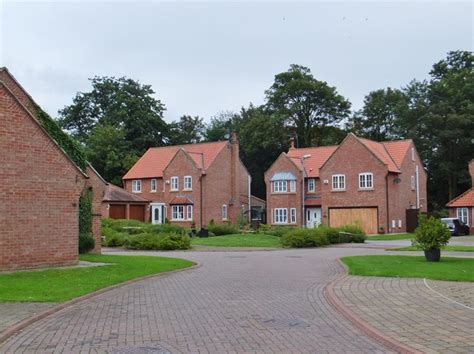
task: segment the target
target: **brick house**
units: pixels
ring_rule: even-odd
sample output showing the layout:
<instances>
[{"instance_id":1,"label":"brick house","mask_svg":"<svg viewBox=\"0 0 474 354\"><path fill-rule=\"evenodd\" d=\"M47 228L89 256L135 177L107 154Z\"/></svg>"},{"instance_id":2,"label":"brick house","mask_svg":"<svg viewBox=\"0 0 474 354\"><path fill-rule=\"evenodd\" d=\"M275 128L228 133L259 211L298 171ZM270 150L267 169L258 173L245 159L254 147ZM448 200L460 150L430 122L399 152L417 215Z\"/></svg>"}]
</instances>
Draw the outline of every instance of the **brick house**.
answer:
<instances>
[{"instance_id":1,"label":"brick house","mask_svg":"<svg viewBox=\"0 0 474 354\"><path fill-rule=\"evenodd\" d=\"M168 220L173 223L189 226L194 222L198 228L209 224L212 220L216 223L230 222L236 223L242 212L247 219L251 198L250 189L251 177L239 157L239 143L235 131L229 141L224 141L152 148L148 150L126 174L123 178L124 188L128 191L151 201L149 211L150 215L149 219L153 223L162 223Z\"/></svg>"},{"instance_id":2,"label":"brick house","mask_svg":"<svg viewBox=\"0 0 474 354\"><path fill-rule=\"evenodd\" d=\"M106 218L121 219L131 219L141 221L147 221L149 218L149 206L150 200L148 200L135 193L131 193L122 188L109 183L107 186L102 203L102 217Z\"/></svg>"},{"instance_id":3,"label":"brick house","mask_svg":"<svg viewBox=\"0 0 474 354\"><path fill-rule=\"evenodd\" d=\"M370 234L381 232L401 232L412 231L416 223L417 211L427 211L426 173L412 140L377 142L360 138L350 133L340 145L296 149L292 141L289 153L282 153L264 175L267 188L267 222L276 225L297 225L307 227L314 227L322 224L336 227L347 224L361 223L365 231Z\"/></svg>"},{"instance_id":4,"label":"brick house","mask_svg":"<svg viewBox=\"0 0 474 354\"><path fill-rule=\"evenodd\" d=\"M0 178L2 182L0 186L0 270L75 264L78 260L78 204L80 196L86 189L92 189L93 195L92 205L93 211L93 232L96 239L96 252L100 252L100 226L101 204L105 183L92 167L86 164L81 168L50 135L38 116L40 108L9 72L6 68L0 68Z\"/></svg>"},{"instance_id":5,"label":"brick house","mask_svg":"<svg viewBox=\"0 0 474 354\"><path fill-rule=\"evenodd\" d=\"M466 224L470 226L470 233L474 235L474 159L469 162L469 171L471 178L471 188L449 202L446 204L449 209L449 213L450 217L457 217Z\"/></svg>"}]
</instances>

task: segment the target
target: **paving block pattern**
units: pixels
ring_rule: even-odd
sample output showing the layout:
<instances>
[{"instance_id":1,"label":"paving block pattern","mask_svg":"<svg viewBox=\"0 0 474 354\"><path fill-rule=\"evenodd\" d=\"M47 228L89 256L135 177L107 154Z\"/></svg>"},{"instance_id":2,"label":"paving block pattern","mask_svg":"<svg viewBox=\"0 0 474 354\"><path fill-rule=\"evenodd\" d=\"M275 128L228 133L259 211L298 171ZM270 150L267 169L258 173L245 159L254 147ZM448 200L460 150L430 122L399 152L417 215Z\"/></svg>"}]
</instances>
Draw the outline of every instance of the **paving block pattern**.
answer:
<instances>
[{"instance_id":1,"label":"paving block pattern","mask_svg":"<svg viewBox=\"0 0 474 354\"><path fill-rule=\"evenodd\" d=\"M56 303L46 303L30 302L32 303L24 302L0 302L0 333L10 326L45 310L50 307L54 306Z\"/></svg>"}]
</instances>

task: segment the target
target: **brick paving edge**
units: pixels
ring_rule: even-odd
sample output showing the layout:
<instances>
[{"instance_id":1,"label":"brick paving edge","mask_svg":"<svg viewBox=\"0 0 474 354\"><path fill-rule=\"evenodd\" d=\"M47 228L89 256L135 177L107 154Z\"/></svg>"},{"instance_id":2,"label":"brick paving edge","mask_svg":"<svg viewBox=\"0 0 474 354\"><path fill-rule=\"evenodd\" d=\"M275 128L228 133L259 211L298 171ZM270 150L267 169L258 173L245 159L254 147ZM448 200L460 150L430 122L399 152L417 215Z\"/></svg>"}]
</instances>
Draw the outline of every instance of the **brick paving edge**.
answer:
<instances>
[{"instance_id":1,"label":"brick paving edge","mask_svg":"<svg viewBox=\"0 0 474 354\"><path fill-rule=\"evenodd\" d=\"M342 265L345 270L345 274L329 283L324 290L324 295L332 307L346 318L350 322L370 337L389 348L399 353L421 353L421 352L404 344L393 338L386 335L358 316L338 298L334 290L337 285L348 277L348 267L338 258L338 262Z\"/></svg>"},{"instance_id":2,"label":"brick paving edge","mask_svg":"<svg viewBox=\"0 0 474 354\"><path fill-rule=\"evenodd\" d=\"M14 324L0 333L0 345L1 345L14 335L36 322L70 307L71 306L89 299L115 289L132 284L133 283L151 278L171 275L175 273L194 270L201 267L201 263L193 261L194 265L189 267L165 272L147 275L142 277L136 278L95 291L78 297L59 304Z\"/></svg>"}]
</instances>

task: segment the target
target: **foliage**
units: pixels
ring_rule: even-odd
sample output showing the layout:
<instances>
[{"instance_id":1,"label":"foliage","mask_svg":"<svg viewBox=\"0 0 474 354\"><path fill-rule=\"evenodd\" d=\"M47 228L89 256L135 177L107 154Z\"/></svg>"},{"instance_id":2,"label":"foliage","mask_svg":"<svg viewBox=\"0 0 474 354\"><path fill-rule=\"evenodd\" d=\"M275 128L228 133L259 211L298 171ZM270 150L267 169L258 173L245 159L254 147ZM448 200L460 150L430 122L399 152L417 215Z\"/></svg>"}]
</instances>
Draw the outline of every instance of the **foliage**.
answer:
<instances>
[{"instance_id":1,"label":"foliage","mask_svg":"<svg viewBox=\"0 0 474 354\"><path fill-rule=\"evenodd\" d=\"M412 241L412 246L420 248L424 250L437 249L447 245L451 236L450 232L446 225L436 218L432 217L428 217L424 214L419 213L419 225L416 229L414 238Z\"/></svg>"},{"instance_id":2,"label":"foliage","mask_svg":"<svg viewBox=\"0 0 474 354\"><path fill-rule=\"evenodd\" d=\"M149 233L168 233L185 234L186 232L185 228L181 226L173 224L147 224L145 228L145 231Z\"/></svg>"},{"instance_id":3,"label":"foliage","mask_svg":"<svg viewBox=\"0 0 474 354\"><path fill-rule=\"evenodd\" d=\"M258 231L260 233L277 236L278 237L282 237L282 236L290 231L295 229L295 227L287 226L279 226L273 225L261 224Z\"/></svg>"},{"instance_id":4,"label":"foliage","mask_svg":"<svg viewBox=\"0 0 474 354\"><path fill-rule=\"evenodd\" d=\"M252 247L275 248L280 248L281 246L280 238L274 236L262 234L234 234L230 235L220 236L215 237L201 238L196 237L191 240L192 245L197 245L213 247Z\"/></svg>"},{"instance_id":5,"label":"foliage","mask_svg":"<svg viewBox=\"0 0 474 354\"><path fill-rule=\"evenodd\" d=\"M205 127L203 122L203 118L197 116L183 115L178 122L174 122L170 124L169 129L169 140L171 145L192 144L201 142L204 133Z\"/></svg>"},{"instance_id":6,"label":"foliage","mask_svg":"<svg viewBox=\"0 0 474 354\"><path fill-rule=\"evenodd\" d=\"M106 287L140 277L184 268L192 266L193 262L185 260L165 257L121 256L98 255L89 254L80 256L81 261L109 263L105 266L54 269L16 272L0 275L0 301L13 301L62 302Z\"/></svg>"},{"instance_id":7,"label":"foliage","mask_svg":"<svg viewBox=\"0 0 474 354\"><path fill-rule=\"evenodd\" d=\"M83 233L79 235L79 244L78 242L79 248L79 253L82 254L86 253L94 249L95 245L95 240L91 233Z\"/></svg>"},{"instance_id":8,"label":"foliage","mask_svg":"<svg viewBox=\"0 0 474 354\"><path fill-rule=\"evenodd\" d=\"M125 227L145 227L147 224L137 220L123 219L110 219L112 218L106 218L102 219L102 227L109 227L115 230L120 231Z\"/></svg>"},{"instance_id":9,"label":"foliage","mask_svg":"<svg viewBox=\"0 0 474 354\"><path fill-rule=\"evenodd\" d=\"M147 233L144 233L132 236L126 247L130 249L143 250L183 250L191 248L190 242L190 238L186 235L182 234L170 233L161 233L157 234Z\"/></svg>"},{"instance_id":10,"label":"foliage","mask_svg":"<svg viewBox=\"0 0 474 354\"><path fill-rule=\"evenodd\" d=\"M320 145L320 141L314 135L314 127L324 127L330 125L335 125L345 118L349 117L350 107L350 103L343 96L339 95L334 87L329 86L326 82L315 79L311 73L310 69L306 67L292 64L288 71L277 74L273 84L266 92L267 106L270 111L286 117L287 124L292 125L296 128L297 138L299 147L304 147Z\"/></svg>"},{"instance_id":11,"label":"foliage","mask_svg":"<svg viewBox=\"0 0 474 354\"><path fill-rule=\"evenodd\" d=\"M236 226L229 224L209 224L208 229L212 233L217 236L234 234L238 233L238 229Z\"/></svg>"},{"instance_id":12,"label":"foliage","mask_svg":"<svg viewBox=\"0 0 474 354\"><path fill-rule=\"evenodd\" d=\"M330 244L328 237L324 232L317 228L311 229L306 229L298 228L288 232L282 236L281 241L284 247L296 248L315 247L325 246Z\"/></svg>"},{"instance_id":13,"label":"foliage","mask_svg":"<svg viewBox=\"0 0 474 354\"><path fill-rule=\"evenodd\" d=\"M104 246L111 247L120 247L125 246L129 243L130 239L130 235L124 232L120 232L113 229L109 227L105 227L103 226L101 230L102 235L105 237Z\"/></svg>"},{"instance_id":14,"label":"foliage","mask_svg":"<svg viewBox=\"0 0 474 354\"><path fill-rule=\"evenodd\" d=\"M379 241L388 240L399 240L412 239L414 235L415 234L407 233L403 233L401 234L385 234L370 236L367 238L370 240L377 240L375 241L381 240Z\"/></svg>"},{"instance_id":15,"label":"foliage","mask_svg":"<svg viewBox=\"0 0 474 354\"><path fill-rule=\"evenodd\" d=\"M423 278L437 280L460 281L465 281L474 282L474 258L457 258L443 257L440 262L426 262L425 257L413 256L399 256L385 255L379 256L374 255L372 256L363 256L345 257L341 259L349 268L349 274L354 275L384 277Z\"/></svg>"}]
</instances>

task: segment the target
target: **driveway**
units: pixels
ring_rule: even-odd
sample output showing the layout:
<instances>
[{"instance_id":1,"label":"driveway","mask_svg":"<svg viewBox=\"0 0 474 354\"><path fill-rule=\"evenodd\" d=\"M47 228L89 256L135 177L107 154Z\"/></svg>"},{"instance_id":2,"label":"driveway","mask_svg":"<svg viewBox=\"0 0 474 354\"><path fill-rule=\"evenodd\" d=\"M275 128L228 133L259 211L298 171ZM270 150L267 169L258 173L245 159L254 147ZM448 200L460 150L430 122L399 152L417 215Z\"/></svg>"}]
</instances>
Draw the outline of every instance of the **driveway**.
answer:
<instances>
[{"instance_id":1,"label":"driveway","mask_svg":"<svg viewBox=\"0 0 474 354\"><path fill-rule=\"evenodd\" d=\"M323 248L304 250L285 250L254 252L174 252L170 253L146 252L141 253L187 258L202 263L201 267L192 270L144 280L121 287L67 308L32 325L5 343L0 352L53 352L177 353L182 352L205 353L266 352L292 353L337 352L388 352L387 348L366 335L350 323L329 305L324 295L324 286L345 272L336 259L345 255L380 253L381 250L341 248Z\"/></svg>"}]
</instances>

